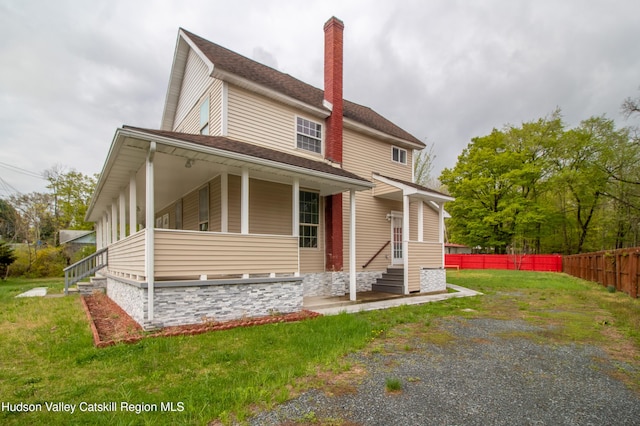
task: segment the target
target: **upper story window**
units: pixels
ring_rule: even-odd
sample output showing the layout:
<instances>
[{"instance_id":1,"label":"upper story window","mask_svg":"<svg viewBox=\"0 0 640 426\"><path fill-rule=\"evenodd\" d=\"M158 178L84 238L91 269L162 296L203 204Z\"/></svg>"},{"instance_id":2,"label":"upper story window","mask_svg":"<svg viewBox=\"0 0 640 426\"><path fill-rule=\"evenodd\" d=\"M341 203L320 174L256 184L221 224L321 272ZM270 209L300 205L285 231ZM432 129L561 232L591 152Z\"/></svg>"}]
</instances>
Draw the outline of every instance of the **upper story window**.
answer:
<instances>
[{"instance_id":1,"label":"upper story window","mask_svg":"<svg viewBox=\"0 0 640 426\"><path fill-rule=\"evenodd\" d=\"M322 141L322 125L300 117L297 117L296 122L296 129L297 147L306 150L316 153L321 153Z\"/></svg>"},{"instance_id":2,"label":"upper story window","mask_svg":"<svg viewBox=\"0 0 640 426\"><path fill-rule=\"evenodd\" d=\"M200 134L209 135L209 97L207 97L200 106Z\"/></svg>"},{"instance_id":3,"label":"upper story window","mask_svg":"<svg viewBox=\"0 0 640 426\"><path fill-rule=\"evenodd\" d=\"M393 146L392 149L392 161L401 164L406 165L407 163L407 151L404 149Z\"/></svg>"}]
</instances>

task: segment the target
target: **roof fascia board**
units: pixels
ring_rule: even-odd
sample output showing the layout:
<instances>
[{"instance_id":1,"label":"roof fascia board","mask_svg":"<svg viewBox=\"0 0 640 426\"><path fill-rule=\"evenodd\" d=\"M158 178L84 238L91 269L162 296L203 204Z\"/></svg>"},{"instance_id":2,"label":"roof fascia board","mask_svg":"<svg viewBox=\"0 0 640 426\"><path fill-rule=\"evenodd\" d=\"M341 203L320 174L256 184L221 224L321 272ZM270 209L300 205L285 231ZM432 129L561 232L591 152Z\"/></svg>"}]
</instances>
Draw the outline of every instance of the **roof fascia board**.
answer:
<instances>
[{"instance_id":1,"label":"roof fascia board","mask_svg":"<svg viewBox=\"0 0 640 426\"><path fill-rule=\"evenodd\" d=\"M396 137L370 127L360 123L352 119L346 118L343 119L345 128L349 128L369 135L403 147L407 147L411 149L421 150L425 148L425 146Z\"/></svg>"},{"instance_id":2,"label":"roof fascia board","mask_svg":"<svg viewBox=\"0 0 640 426\"><path fill-rule=\"evenodd\" d=\"M240 77L232 73L219 69L214 68L211 77L219 79L239 86L263 95L267 97L284 103L291 106L302 109L312 115L323 118L327 118L331 113L330 111L319 108L313 106L256 83L247 79Z\"/></svg>"},{"instance_id":3,"label":"roof fascia board","mask_svg":"<svg viewBox=\"0 0 640 426\"><path fill-rule=\"evenodd\" d=\"M162 136L150 134L132 129L119 129L125 137L131 137L143 140L154 141L164 145L217 156L234 160L246 162L287 171L294 173L308 176L313 175L321 177L325 179L350 185L356 188L356 190L367 190L373 188L374 184L368 181L339 176L315 170L311 172L307 169L303 167L286 164L275 161L238 153L222 150L217 148L199 145L188 142Z\"/></svg>"},{"instance_id":4,"label":"roof fascia board","mask_svg":"<svg viewBox=\"0 0 640 426\"><path fill-rule=\"evenodd\" d=\"M431 201L440 202L452 201L456 200L452 197L418 189L390 179L384 177L374 173L373 175L372 175L374 179L395 187L403 191L403 195L409 195L407 196L416 195L420 195L426 197Z\"/></svg>"}]
</instances>

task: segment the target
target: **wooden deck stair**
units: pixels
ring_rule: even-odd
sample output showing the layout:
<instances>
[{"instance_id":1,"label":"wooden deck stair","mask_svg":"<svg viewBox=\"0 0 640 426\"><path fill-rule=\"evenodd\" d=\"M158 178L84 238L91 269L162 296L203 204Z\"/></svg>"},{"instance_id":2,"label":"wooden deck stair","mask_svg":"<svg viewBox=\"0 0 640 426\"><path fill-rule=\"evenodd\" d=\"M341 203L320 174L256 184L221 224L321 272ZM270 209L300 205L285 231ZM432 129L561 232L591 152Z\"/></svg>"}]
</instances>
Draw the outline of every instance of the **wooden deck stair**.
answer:
<instances>
[{"instance_id":1,"label":"wooden deck stair","mask_svg":"<svg viewBox=\"0 0 640 426\"><path fill-rule=\"evenodd\" d=\"M385 292L395 294L404 294L404 267L389 267L385 273L372 285L372 291Z\"/></svg>"}]
</instances>

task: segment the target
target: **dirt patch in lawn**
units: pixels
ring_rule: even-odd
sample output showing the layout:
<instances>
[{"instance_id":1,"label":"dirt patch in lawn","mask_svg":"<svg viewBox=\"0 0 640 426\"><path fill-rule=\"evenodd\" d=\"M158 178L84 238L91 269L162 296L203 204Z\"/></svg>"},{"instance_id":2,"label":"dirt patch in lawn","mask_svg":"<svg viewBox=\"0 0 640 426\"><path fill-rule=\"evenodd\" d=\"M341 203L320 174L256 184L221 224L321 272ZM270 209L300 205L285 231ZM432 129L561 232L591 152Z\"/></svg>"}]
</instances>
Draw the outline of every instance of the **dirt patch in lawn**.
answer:
<instances>
[{"instance_id":1,"label":"dirt patch in lawn","mask_svg":"<svg viewBox=\"0 0 640 426\"><path fill-rule=\"evenodd\" d=\"M89 320L94 339L94 344L98 347L104 347L120 343L135 343L144 338L153 337L162 337L186 335L195 335L203 333L240 327L245 327L268 324L299 321L320 316L318 313L305 310L296 313L272 315L264 317L248 318L224 322L208 321L204 323L179 326L172 326L151 332L145 332L139 324L134 320L119 306L103 293L96 293L88 296L81 296L82 303Z\"/></svg>"}]
</instances>

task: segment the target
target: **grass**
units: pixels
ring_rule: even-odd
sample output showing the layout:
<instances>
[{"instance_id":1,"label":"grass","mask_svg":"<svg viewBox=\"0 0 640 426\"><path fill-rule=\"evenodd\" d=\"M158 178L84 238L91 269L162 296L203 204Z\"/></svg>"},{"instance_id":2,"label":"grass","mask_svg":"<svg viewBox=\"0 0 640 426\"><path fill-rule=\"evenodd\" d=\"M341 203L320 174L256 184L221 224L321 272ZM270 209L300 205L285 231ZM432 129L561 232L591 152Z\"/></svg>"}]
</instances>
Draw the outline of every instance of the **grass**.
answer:
<instances>
[{"instance_id":1,"label":"grass","mask_svg":"<svg viewBox=\"0 0 640 426\"><path fill-rule=\"evenodd\" d=\"M59 401L71 404L117 402L117 412L79 412L79 406L74 414L50 412L13 413L0 409L0 424L205 424L216 419L226 424L246 419L254 409L264 409L286 400L309 387L321 386L335 393L354 391L353 381L367 374L345 360L344 354L363 350L384 355L390 351L413 351L412 339L418 338L436 345L450 344L455 338L437 327L441 318L462 317L518 318L545 326L545 331L522 336L548 343L599 344L617 357L636 366L640 365L640 303L619 292L608 293L606 288L560 274L505 271L460 271L449 274L447 281L483 292L484 296L349 315L345 314L300 322L229 330L194 336L148 339L133 345L118 345L103 349L94 349L89 328L77 296L57 298L14 298L21 292L33 287L46 286L59 294L63 286L61 280L11 280L0 284L0 402L40 404ZM158 411L136 413L121 410L121 402L157 407ZM623 379L640 390L640 379L629 373ZM174 411L162 411L163 403L173 403Z\"/></svg>"}]
</instances>

